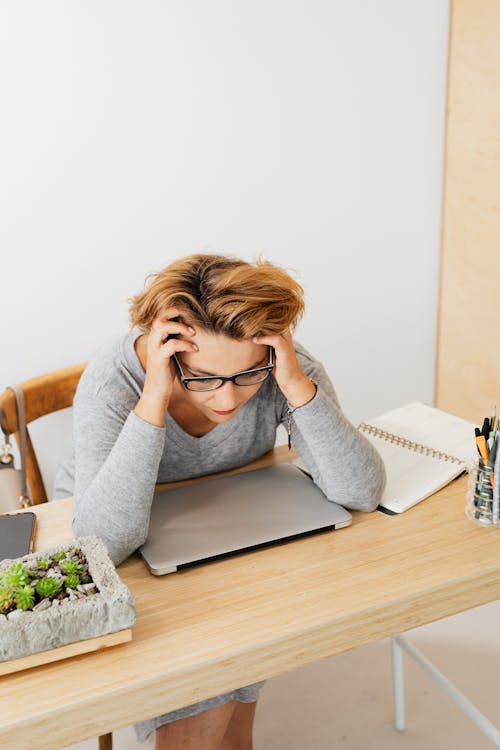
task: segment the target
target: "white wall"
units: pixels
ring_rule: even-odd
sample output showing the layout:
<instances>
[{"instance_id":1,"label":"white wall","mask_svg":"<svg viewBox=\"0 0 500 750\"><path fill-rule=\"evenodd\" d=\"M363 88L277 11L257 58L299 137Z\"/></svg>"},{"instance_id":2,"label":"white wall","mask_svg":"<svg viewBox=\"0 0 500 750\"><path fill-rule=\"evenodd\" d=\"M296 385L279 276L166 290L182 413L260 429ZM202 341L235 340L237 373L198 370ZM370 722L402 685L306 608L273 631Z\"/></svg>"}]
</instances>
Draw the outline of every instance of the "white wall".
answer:
<instances>
[{"instance_id":1,"label":"white wall","mask_svg":"<svg viewBox=\"0 0 500 750\"><path fill-rule=\"evenodd\" d=\"M259 254L296 272L306 291L308 309L297 337L327 365L347 415L355 422L414 398L432 402L447 46L448 4L445 0L330 0L111 0L11 2L0 5L0 206L0 310L2 318L0 388L42 372L88 359L99 344L127 327L127 297L141 289L146 274L189 252L220 251L252 259ZM53 435L70 422L67 416L51 418L34 428L49 485L62 447Z\"/></svg>"}]
</instances>

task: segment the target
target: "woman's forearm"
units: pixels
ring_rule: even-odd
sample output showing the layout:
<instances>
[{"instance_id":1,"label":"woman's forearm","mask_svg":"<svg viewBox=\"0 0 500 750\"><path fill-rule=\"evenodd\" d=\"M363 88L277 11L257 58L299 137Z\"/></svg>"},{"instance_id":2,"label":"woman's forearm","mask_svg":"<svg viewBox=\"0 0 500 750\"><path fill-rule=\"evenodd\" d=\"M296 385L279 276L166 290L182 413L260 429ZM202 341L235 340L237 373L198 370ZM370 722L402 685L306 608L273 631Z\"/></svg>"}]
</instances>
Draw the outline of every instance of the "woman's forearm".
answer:
<instances>
[{"instance_id":1,"label":"woman's forearm","mask_svg":"<svg viewBox=\"0 0 500 750\"><path fill-rule=\"evenodd\" d=\"M131 411L117 437L107 433L101 424L99 434L82 424L75 438L75 452L77 471L75 479L73 530L76 535L94 534L103 539L115 564L119 564L145 541L148 531L150 512L159 465L163 451L165 436L165 430L143 420ZM106 454L106 444L111 441L115 439L110 451Z\"/></svg>"},{"instance_id":2,"label":"woman's forearm","mask_svg":"<svg viewBox=\"0 0 500 750\"><path fill-rule=\"evenodd\" d=\"M381 458L371 444L346 418L339 407L326 395L322 389L318 387L318 392L311 402L293 412L292 417L292 440L312 474L314 480L329 499L353 510L373 511L380 502L385 484L385 469Z\"/></svg>"}]
</instances>

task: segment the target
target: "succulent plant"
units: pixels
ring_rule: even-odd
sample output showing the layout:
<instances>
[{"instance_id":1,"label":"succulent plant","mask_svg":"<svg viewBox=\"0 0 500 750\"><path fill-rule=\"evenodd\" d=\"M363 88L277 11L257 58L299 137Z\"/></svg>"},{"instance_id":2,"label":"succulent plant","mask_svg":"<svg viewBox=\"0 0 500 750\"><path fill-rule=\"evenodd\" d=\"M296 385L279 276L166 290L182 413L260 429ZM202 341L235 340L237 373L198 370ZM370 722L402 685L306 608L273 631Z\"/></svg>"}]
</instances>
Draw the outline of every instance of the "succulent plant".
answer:
<instances>
[{"instance_id":1,"label":"succulent plant","mask_svg":"<svg viewBox=\"0 0 500 750\"><path fill-rule=\"evenodd\" d=\"M78 561L70 560L62 560L59 566L62 572L66 574L74 573L79 574L82 572L82 565Z\"/></svg>"},{"instance_id":2,"label":"succulent plant","mask_svg":"<svg viewBox=\"0 0 500 750\"><path fill-rule=\"evenodd\" d=\"M36 588L37 593L42 597L49 597L60 591L62 587L62 581L54 577L45 577L37 581Z\"/></svg>"},{"instance_id":3,"label":"succulent plant","mask_svg":"<svg viewBox=\"0 0 500 750\"><path fill-rule=\"evenodd\" d=\"M80 583L80 578L78 574L76 573L71 573L66 576L65 581L65 586L71 589L76 589L77 587Z\"/></svg>"},{"instance_id":4,"label":"succulent plant","mask_svg":"<svg viewBox=\"0 0 500 750\"><path fill-rule=\"evenodd\" d=\"M5 588L16 589L28 584L30 576L28 570L23 567L22 563L18 562L13 564L4 571L0 577L0 587Z\"/></svg>"},{"instance_id":5,"label":"succulent plant","mask_svg":"<svg viewBox=\"0 0 500 750\"><path fill-rule=\"evenodd\" d=\"M51 598L66 598L67 594L64 589L76 589L80 583L91 583L92 579L88 572L88 565L80 550L76 548L61 551L50 557L41 558L37 561L32 561L24 565L20 562L14 562L0 574L0 614L8 614L15 609L22 610L31 610L38 599ZM85 592L89 595L96 594L96 590ZM70 559L76 555L79 559ZM64 579L59 570L65 574Z\"/></svg>"},{"instance_id":6,"label":"succulent plant","mask_svg":"<svg viewBox=\"0 0 500 750\"><path fill-rule=\"evenodd\" d=\"M0 614L6 614L13 608L14 604L14 594L11 588L4 587L0 587Z\"/></svg>"},{"instance_id":7,"label":"succulent plant","mask_svg":"<svg viewBox=\"0 0 500 750\"><path fill-rule=\"evenodd\" d=\"M18 609L27 610L32 609L35 599L35 593L33 587L29 585L27 585L15 591L15 596L16 604Z\"/></svg>"}]
</instances>

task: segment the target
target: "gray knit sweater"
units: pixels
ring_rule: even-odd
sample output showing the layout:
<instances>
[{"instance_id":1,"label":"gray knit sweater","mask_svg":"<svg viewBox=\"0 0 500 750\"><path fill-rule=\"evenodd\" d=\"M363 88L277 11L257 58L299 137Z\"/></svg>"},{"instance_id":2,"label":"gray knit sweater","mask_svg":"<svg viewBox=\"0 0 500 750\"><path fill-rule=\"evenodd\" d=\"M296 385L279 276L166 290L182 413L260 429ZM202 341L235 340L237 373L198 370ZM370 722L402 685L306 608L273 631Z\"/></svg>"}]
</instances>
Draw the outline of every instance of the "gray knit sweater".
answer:
<instances>
[{"instance_id":1,"label":"gray knit sweater","mask_svg":"<svg viewBox=\"0 0 500 750\"><path fill-rule=\"evenodd\" d=\"M134 341L141 334L137 331L120 338L103 347L92 360L81 378L74 401L73 438L55 479L54 499L74 495L73 532L77 535L95 534L103 539L115 564L119 564L146 541L155 483L186 479L244 465L262 455L274 446L277 426L287 421L287 403L272 375L266 380L258 391L228 422L219 424L206 435L199 437L188 435L168 413L164 427L155 426L136 416L133 410L142 392L145 374L134 348ZM333 387L323 367L296 341L295 347L302 370L317 384L317 393L309 403L294 410L292 416L292 440L315 482L329 499L353 510L372 511L377 507L384 487L385 475L382 461L370 443L343 415Z\"/></svg>"}]
</instances>

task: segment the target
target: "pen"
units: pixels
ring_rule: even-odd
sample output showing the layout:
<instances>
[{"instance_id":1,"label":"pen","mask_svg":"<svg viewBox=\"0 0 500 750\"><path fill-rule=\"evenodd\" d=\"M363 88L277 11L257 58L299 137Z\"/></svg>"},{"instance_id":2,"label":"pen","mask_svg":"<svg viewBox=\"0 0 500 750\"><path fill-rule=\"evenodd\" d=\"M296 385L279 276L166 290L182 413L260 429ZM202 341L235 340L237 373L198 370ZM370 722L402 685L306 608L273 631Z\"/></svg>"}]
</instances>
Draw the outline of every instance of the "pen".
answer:
<instances>
[{"instance_id":1,"label":"pen","mask_svg":"<svg viewBox=\"0 0 500 750\"><path fill-rule=\"evenodd\" d=\"M481 453L477 439L481 436L481 432L479 428L477 426L475 429L475 440L479 456L481 457Z\"/></svg>"},{"instance_id":2,"label":"pen","mask_svg":"<svg viewBox=\"0 0 500 750\"><path fill-rule=\"evenodd\" d=\"M490 477L490 481L493 488L494 488L494 471L496 452L497 452L498 440L495 439L489 452L488 461L488 466L491 470Z\"/></svg>"},{"instance_id":3,"label":"pen","mask_svg":"<svg viewBox=\"0 0 500 750\"><path fill-rule=\"evenodd\" d=\"M500 451L498 447L499 437L497 433L496 442L496 453L494 469L494 477L495 477L493 493L492 516L492 520L493 524L499 524L500 508Z\"/></svg>"},{"instance_id":4,"label":"pen","mask_svg":"<svg viewBox=\"0 0 500 750\"><path fill-rule=\"evenodd\" d=\"M485 440L487 440L489 436L490 428L490 422L488 418L489 417L485 417L483 423L481 431L481 433L485 438Z\"/></svg>"},{"instance_id":5,"label":"pen","mask_svg":"<svg viewBox=\"0 0 500 750\"><path fill-rule=\"evenodd\" d=\"M478 447L483 464L487 467L488 461L488 453L485 435L483 433L476 438L476 443Z\"/></svg>"}]
</instances>

